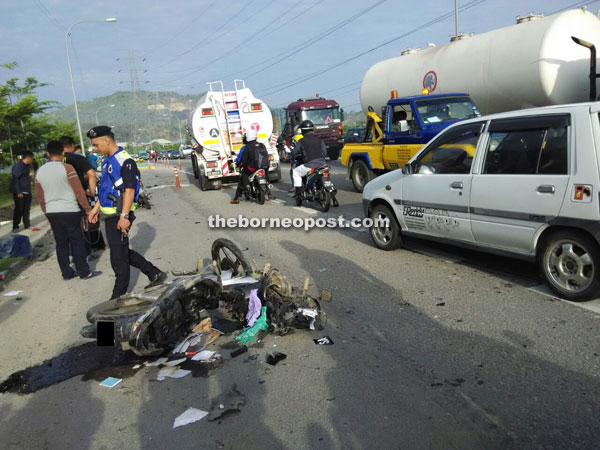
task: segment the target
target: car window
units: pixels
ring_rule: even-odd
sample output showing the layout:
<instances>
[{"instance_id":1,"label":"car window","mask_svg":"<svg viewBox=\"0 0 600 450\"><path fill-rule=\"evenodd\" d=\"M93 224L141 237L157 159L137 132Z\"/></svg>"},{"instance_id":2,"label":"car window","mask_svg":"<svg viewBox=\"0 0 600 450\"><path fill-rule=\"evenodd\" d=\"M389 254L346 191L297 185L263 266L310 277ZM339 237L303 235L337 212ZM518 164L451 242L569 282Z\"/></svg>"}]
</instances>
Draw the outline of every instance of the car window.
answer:
<instances>
[{"instance_id":1,"label":"car window","mask_svg":"<svg viewBox=\"0 0 600 450\"><path fill-rule=\"evenodd\" d=\"M402 104L392 105L390 108L391 112L390 117L390 132L400 132L402 131L400 123L402 121L407 121L410 130L415 130L419 128L416 121L414 119L410 103L406 103Z\"/></svg>"},{"instance_id":2,"label":"car window","mask_svg":"<svg viewBox=\"0 0 600 450\"><path fill-rule=\"evenodd\" d=\"M490 137L486 151L483 174L568 174L568 121L553 118L545 123L539 119L534 123L532 118L530 125L536 129L526 129L528 120L507 122L503 124L491 124L490 129Z\"/></svg>"},{"instance_id":3,"label":"car window","mask_svg":"<svg viewBox=\"0 0 600 450\"><path fill-rule=\"evenodd\" d=\"M439 136L429 146L419 157L415 162L415 173L426 174L466 174L470 173L473 158L475 154L475 150L483 128L484 123L476 123L452 128Z\"/></svg>"}]
</instances>

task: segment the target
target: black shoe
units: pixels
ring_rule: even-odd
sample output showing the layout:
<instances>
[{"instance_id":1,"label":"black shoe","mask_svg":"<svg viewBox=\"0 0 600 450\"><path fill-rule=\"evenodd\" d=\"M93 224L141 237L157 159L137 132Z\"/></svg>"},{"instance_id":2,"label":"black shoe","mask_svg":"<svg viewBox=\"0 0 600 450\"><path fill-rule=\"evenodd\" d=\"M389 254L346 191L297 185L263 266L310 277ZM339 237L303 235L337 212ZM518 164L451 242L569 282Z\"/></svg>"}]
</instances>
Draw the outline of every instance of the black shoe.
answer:
<instances>
[{"instance_id":1,"label":"black shoe","mask_svg":"<svg viewBox=\"0 0 600 450\"><path fill-rule=\"evenodd\" d=\"M150 282L146 287L145 285L145 289L156 286L163 283L167 278L167 273L160 271L161 272L157 273L154 277L150 278Z\"/></svg>"},{"instance_id":2,"label":"black shoe","mask_svg":"<svg viewBox=\"0 0 600 450\"><path fill-rule=\"evenodd\" d=\"M63 280L67 281L68 280L74 279L77 275L74 271L71 275L64 277L66 276L63 276Z\"/></svg>"},{"instance_id":3,"label":"black shoe","mask_svg":"<svg viewBox=\"0 0 600 450\"><path fill-rule=\"evenodd\" d=\"M92 271L87 274L87 275L79 277L83 280L88 280L102 274L102 271Z\"/></svg>"},{"instance_id":4,"label":"black shoe","mask_svg":"<svg viewBox=\"0 0 600 450\"><path fill-rule=\"evenodd\" d=\"M96 325L85 325L80 331L80 335L85 338L94 339L98 338L97 337L97 330Z\"/></svg>"}]
</instances>

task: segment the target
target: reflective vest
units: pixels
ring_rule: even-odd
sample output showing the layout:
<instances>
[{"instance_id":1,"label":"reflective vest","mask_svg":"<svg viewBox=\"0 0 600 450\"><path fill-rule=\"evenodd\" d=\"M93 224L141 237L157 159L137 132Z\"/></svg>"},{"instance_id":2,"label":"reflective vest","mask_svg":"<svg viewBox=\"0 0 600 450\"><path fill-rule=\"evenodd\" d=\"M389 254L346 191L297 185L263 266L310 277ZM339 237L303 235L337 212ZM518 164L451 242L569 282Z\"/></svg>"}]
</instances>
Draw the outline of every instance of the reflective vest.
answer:
<instances>
[{"instance_id":1,"label":"reflective vest","mask_svg":"<svg viewBox=\"0 0 600 450\"><path fill-rule=\"evenodd\" d=\"M102 162L102 175L99 188L99 195L100 211L106 215L113 215L118 213L117 208L117 200L121 197L124 190L123 181L121 175L122 166L127 159L132 159L130 155L119 146L119 150L109 157L104 158ZM139 171L136 175L136 183L134 201L130 210L133 211L136 209L139 195L140 184Z\"/></svg>"}]
</instances>

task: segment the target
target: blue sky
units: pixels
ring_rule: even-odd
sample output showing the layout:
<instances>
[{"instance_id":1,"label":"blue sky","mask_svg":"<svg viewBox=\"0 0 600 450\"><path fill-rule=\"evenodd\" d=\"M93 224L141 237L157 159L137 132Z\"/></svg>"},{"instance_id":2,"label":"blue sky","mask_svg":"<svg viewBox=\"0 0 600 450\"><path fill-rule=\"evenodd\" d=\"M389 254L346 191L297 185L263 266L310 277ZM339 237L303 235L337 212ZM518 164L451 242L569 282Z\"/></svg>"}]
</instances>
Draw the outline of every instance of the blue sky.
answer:
<instances>
[{"instance_id":1,"label":"blue sky","mask_svg":"<svg viewBox=\"0 0 600 450\"><path fill-rule=\"evenodd\" d=\"M65 34L67 28L79 20L99 20L116 16L117 23L82 23L73 27L70 50L78 99L85 100L131 88L129 55L134 55L140 87L150 90L169 90L190 94L199 93L206 88L205 81L222 79L227 87L232 87L234 78L244 79L252 91L273 107L282 106L301 96L319 94L332 97L349 109L359 110L359 82L370 66L381 60L398 55L402 49L424 47L429 42L440 44L447 42L455 27L453 15L424 29L420 26L454 10L454 0L144 0L94 0L90 1L62 0L1 0L0 5L0 63L16 61L20 66L11 72L0 67L0 82L14 76L21 78L32 76L51 85L40 90L40 98L71 105L72 97L66 61ZM469 8L459 14L460 32L480 33L516 23L514 17L532 12L549 14L573 6L588 4L588 9L596 13L600 7L600 1L550 0L459 0L459 6ZM337 64L413 29L417 31L341 66ZM304 77L327 69L324 73L302 81Z\"/></svg>"}]
</instances>

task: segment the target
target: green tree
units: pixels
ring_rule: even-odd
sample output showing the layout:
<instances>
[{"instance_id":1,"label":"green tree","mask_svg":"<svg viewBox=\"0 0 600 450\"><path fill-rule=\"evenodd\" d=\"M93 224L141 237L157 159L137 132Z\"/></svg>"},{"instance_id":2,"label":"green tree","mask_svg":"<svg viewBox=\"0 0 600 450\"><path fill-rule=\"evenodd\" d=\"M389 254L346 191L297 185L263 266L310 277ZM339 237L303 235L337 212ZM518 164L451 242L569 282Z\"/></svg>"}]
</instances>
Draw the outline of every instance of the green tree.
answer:
<instances>
[{"instance_id":1,"label":"green tree","mask_svg":"<svg viewBox=\"0 0 600 450\"><path fill-rule=\"evenodd\" d=\"M55 139L64 134L75 135L74 123L57 120L53 120L51 116L44 113L50 108L59 104L53 101L40 101L35 93L38 88L48 85L46 83L42 83L32 77L27 77L22 84L18 78L11 78L4 84L0 85L0 148L4 155L16 156L26 150L39 151L48 140ZM18 66L15 62L0 65L4 69L11 70Z\"/></svg>"}]
</instances>

